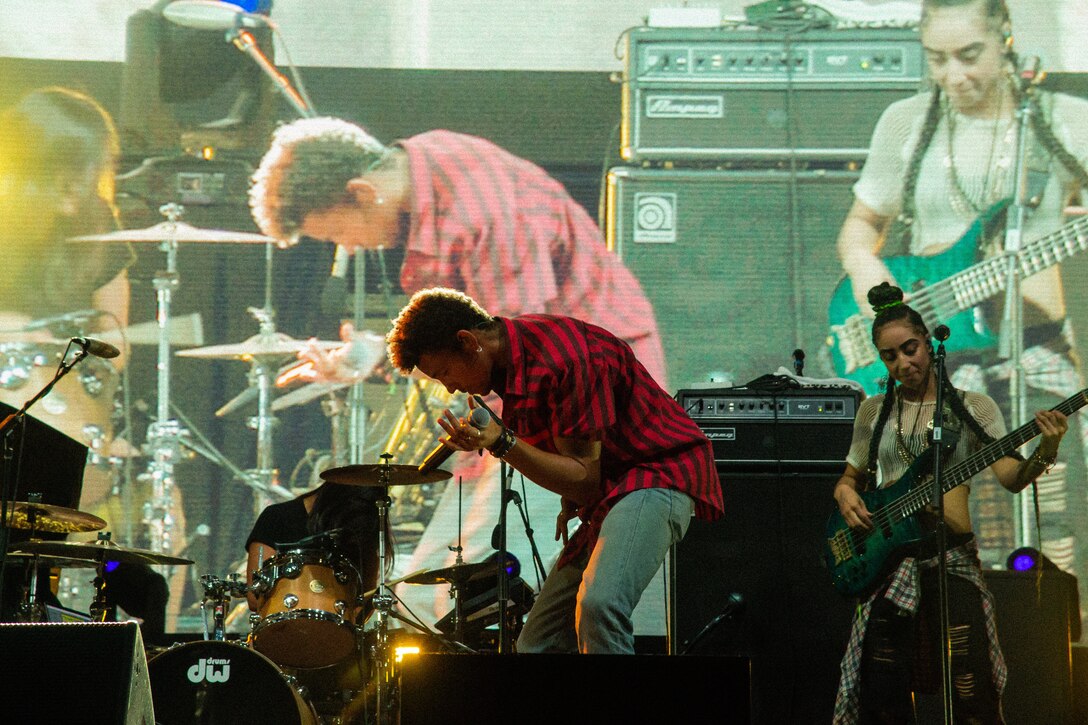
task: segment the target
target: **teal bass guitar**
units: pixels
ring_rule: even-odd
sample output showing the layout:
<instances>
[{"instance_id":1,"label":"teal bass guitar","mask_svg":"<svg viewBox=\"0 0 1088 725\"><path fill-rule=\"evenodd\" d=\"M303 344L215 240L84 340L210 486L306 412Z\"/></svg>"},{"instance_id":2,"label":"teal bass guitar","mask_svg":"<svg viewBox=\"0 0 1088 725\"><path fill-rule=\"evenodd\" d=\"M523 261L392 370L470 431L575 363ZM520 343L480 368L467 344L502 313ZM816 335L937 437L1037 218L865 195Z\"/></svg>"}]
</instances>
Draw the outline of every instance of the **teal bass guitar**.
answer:
<instances>
[{"instance_id":1,"label":"teal bass guitar","mask_svg":"<svg viewBox=\"0 0 1088 725\"><path fill-rule=\"evenodd\" d=\"M996 345L996 337L973 312L975 306L1005 290L1009 262L1003 257L995 257L975 263L979 242L990 237L1009 201L1003 200L987 209L952 247L937 255L890 257L884 260L900 287L910 292L909 304L920 313L931 329L938 322L948 325L951 331L950 348L958 352L990 349ZM829 306L829 332L827 340L833 366L837 375L859 382L868 395L879 392L887 372L871 341L871 319L859 312L849 278L844 278L834 290ZM1023 246L1017 256L1017 265L1022 279L1035 274L1088 248L1088 217L1081 217L1056 231Z\"/></svg>"},{"instance_id":2,"label":"teal bass guitar","mask_svg":"<svg viewBox=\"0 0 1088 725\"><path fill-rule=\"evenodd\" d=\"M922 456L892 485L860 494L871 516L874 526L871 530L851 529L837 510L828 519L825 561L836 589L844 595L858 596L873 590L899 562L907 549L931 535L922 528L916 515L932 501L932 480L929 456ZM997 440L988 444L964 461L942 471L942 495L960 485L1002 457L1017 449L1040 433L1038 426L1033 420ZM1088 388L1058 404L1053 409L1068 415L1078 410L1088 402Z\"/></svg>"}]
</instances>

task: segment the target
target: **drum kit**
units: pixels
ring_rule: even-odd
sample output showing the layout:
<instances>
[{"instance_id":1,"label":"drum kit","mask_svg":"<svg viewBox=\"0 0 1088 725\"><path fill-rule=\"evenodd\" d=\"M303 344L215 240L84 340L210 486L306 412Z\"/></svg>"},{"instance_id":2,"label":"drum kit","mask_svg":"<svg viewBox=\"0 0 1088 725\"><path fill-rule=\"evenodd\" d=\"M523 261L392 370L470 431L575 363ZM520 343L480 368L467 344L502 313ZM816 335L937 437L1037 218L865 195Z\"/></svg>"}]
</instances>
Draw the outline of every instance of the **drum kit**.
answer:
<instances>
[{"instance_id":1,"label":"drum kit","mask_svg":"<svg viewBox=\"0 0 1088 725\"><path fill-rule=\"evenodd\" d=\"M376 588L367 592L355 562L341 551L334 531L289 544L277 543L275 552L242 581L237 572L225 577L202 575L205 641L171 646L148 659L158 720L171 723L169 712L183 713L178 721L190 721L194 712L229 714L244 702L244 720L307 722L350 722L354 712L365 722L393 722L396 705L394 642L405 629L390 626L394 618L432 638L437 648L463 650L459 589L493 565L463 563L388 580L381 565ZM175 465L190 450L226 464L192 442L191 423L175 418L170 389L171 345L203 343L199 319L171 316L172 297L180 285L177 263L179 245L257 243L266 245L265 305L248 310L258 323L259 333L240 343L188 348L172 353L193 360L247 362L250 366L249 387L216 412L220 416L256 400L256 469L245 471L230 467L237 477L256 492L259 507L296 496L279 484L273 462L272 433L275 412L322 397L337 401L335 393L349 386L347 405L330 416L336 426L344 412L348 444L319 475L326 482L380 488L378 561L386 562L386 533L391 509L390 486L411 492L442 484L452 476L443 470L420 471L416 463L434 443L433 408L449 404L449 395L437 383L413 381L384 449L412 464L393 465L388 452L379 464L364 464L365 420L361 382L312 382L276 398L276 389L298 377L297 353L310 347L330 351L344 342L299 341L276 331L271 303L271 256L276 240L256 234L201 229L179 221L184 210L171 203L160 208L167 220L153 227L74 238L71 243L156 243L166 255L165 269L155 275L156 318L153 324L128 327L123 342L157 344L157 408L140 451L127 445L127 455L147 455L147 470L138 478L150 486L142 506L142 533L147 549L112 542L104 517L31 499L9 507L8 528L30 530L30 540L10 545L8 557L26 564L27 583L18 616L27 621L43 621L48 617L37 587L41 569L95 569L94 596L87 609L92 620L103 620L110 612L104 573L118 563L168 568L193 564L182 556L184 532L178 530ZM450 586L455 626L450 639L398 613L391 587L400 583ZM79 441L94 442L92 456L108 457L117 443L102 432L109 414L50 408L61 398L58 391L43 399L41 409L29 413ZM44 367L55 357L40 344L18 340L0 347L0 390L21 388L35 369ZM92 369L92 358L78 381L83 397L111 407L117 373L105 362L106 370ZM351 358L360 380L384 358L384 339L369 332L356 335ZM257 601L244 642L227 641L228 614L233 599ZM44 534L98 534L95 541L57 541L38 538ZM63 317L80 327L99 313L74 319L74 313ZM251 708L267 706L268 718ZM53 328L49 321L26 328ZM209 690L210 682L226 686Z\"/></svg>"}]
</instances>

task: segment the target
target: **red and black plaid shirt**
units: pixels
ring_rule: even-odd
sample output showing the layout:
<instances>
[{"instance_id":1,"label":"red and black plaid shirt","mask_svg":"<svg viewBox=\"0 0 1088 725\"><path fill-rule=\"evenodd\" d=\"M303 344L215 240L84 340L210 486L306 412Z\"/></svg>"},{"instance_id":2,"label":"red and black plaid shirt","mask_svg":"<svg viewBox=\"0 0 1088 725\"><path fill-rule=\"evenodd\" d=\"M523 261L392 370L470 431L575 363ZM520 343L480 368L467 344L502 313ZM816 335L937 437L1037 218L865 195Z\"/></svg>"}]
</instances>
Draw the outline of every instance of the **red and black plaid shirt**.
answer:
<instances>
[{"instance_id":1,"label":"red and black plaid shirt","mask_svg":"<svg viewBox=\"0 0 1088 725\"><path fill-rule=\"evenodd\" d=\"M557 452L554 441L559 438L601 441L601 488L599 498L578 512L584 523L564 551L560 565L594 544L606 512L617 499L632 491L651 488L672 488L692 497L697 517L716 520L723 512L723 499L710 442L677 402L656 383L627 344L603 328L573 318L547 315L529 315L502 320L510 344L511 363L501 395L504 422L524 441L549 452Z\"/></svg>"}]
</instances>

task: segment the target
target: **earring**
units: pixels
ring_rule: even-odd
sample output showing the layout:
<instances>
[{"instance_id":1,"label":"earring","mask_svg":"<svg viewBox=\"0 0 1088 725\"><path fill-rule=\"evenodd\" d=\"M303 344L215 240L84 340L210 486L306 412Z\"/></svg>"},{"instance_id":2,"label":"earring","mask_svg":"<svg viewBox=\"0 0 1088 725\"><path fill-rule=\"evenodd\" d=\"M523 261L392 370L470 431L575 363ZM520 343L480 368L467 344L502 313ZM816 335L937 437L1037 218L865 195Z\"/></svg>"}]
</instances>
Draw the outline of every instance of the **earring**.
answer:
<instances>
[{"instance_id":1,"label":"earring","mask_svg":"<svg viewBox=\"0 0 1088 725\"><path fill-rule=\"evenodd\" d=\"M384 204L384 197L379 196L375 197L374 202L376 205L380 205Z\"/></svg>"},{"instance_id":2,"label":"earring","mask_svg":"<svg viewBox=\"0 0 1088 725\"><path fill-rule=\"evenodd\" d=\"M483 349L482 346L478 346L477 350L475 351L478 353L482 353Z\"/></svg>"}]
</instances>

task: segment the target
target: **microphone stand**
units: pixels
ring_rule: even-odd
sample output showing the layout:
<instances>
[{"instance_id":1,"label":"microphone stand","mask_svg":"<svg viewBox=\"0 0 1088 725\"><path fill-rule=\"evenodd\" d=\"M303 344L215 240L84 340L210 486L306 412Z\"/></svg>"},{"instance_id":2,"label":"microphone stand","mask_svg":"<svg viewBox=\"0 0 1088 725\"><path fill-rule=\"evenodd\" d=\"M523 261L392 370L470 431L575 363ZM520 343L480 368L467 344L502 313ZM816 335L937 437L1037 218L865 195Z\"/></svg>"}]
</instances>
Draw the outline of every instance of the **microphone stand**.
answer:
<instances>
[{"instance_id":1,"label":"microphone stand","mask_svg":"<svg viewBox=\"0 0 1088 725\"><path fill-rule=\"evenodd\" d=\"M1023 303L1019 255L1027 209L1026 197L1027 189L1027 147L1028 127L1032 113L1029 95L1031 89L1027 86L1020 95L1020 104L1016 111L1017 129L1017 147L1013 174L1014 184L1013 198L1007 216L1004 243L1006 270L1005 300L999 340L999 355L1010 364L1009 382L1010 416L1012 425L1019 425L1025 420L1027 408L1025 374L1022 361L1024 343L1023 314ZM1031 546L1032 508L1029 495L1024 491L1016 496L1017 515L1015 522L1017 547Z\"/></svg>"},{"instance_id":2,"label":"microphone stand","mask_svg":"<svg viewBox=\"0 0 1088 725\"><path fill-rule=\"evenodd\" d=\"M943 408L946 352L944 342L948 336L948 330L942 324L936 331L938 343L934 357L936 378L936 396L933 423L931 504L937 511L936 534L938 554L938 606L940 618L939 632L941 637L940 648L941 657L942 699L945 725L953 723L952 704L952 678L950 656L950 626L948 604L947 571L946 555L947 549L947 533L945 521L942 483L943 435Z\"/></svg>"},{"instance_id":3,"label":"microphone stand","mask_svg":"<svg viewBox=\"0 0 1088 725\"><path fill-rule=\"evenodd\" d=\"M508 475L508 466L505 460L500 460L500 507L498 527L497 582L498 625L499 629L498 654L510 654L510 633L507 624L507 614L509 603L509 583L506 569L507 559L507 533L508 529L507 514L507 506L512 490L507 486L512 475Z\"/></svg>"},{"instance_id":4,"label":"microphone stand","mask_svg":"<svg viewBox=\"0 0 1088 725\"><path fill-rule=\"evenodd\" d=\"M535 542L534 531L532 527L521 497L517 491L511 487L508 491L508 495L517 508L523 524L527 539L529 543L535 571L539 583L542 584L547 575L546 574L539 551ZM511 471L511 478L514 476Z\"/></svg>"},{"instance_id":5,"label":"microphone stand","mask_svg":"<svg viewBox=\"0 0 1088 725\"><path fill-rule=\"evenodd\" d=\"M53 378L18 410L0 421L0 447L2 447L3 464L2 483L0 487L0 583L6 568L10 540L9 515L9 487L10 489L10 505L14 506L16 489L8 479L10 454L8 439L15 426L23 420L28 410L36 403L50 393L54 386L88 355L87 348L77 345L77 350L70 363L65 362L72 345L70 341ZM0 585L0 603L2 605L3 589ZM35 565L35 577L38 569Z\"/></svg>"}]
</instances>

